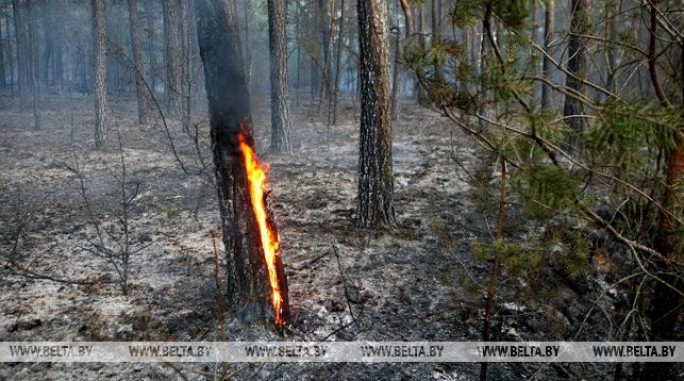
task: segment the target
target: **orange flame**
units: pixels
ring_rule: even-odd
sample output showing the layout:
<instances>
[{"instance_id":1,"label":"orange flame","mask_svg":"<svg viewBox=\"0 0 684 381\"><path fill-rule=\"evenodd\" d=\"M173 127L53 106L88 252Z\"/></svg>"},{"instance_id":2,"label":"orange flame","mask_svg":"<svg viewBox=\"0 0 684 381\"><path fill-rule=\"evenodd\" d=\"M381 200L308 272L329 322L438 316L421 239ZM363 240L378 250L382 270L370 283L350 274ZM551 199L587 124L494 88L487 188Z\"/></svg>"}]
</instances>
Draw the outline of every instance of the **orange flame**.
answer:
<instances>
[{"instance_id":1,"label":"orange flame","mask_svg":"<svg viewBox=\"0 0 684 381\"><path fill-rule=\"evenodd\" d=\"M276 268L276 259L278 252L280 242L277 233L272 231L267 221L267 213L264 199L264 195L266 182L266 175L269 169L268 164L259 161L252 147L245 141L245 137L241 134L238 135L239 148L244 158L252 207L258 226L262 245L267 266L272 293L271 302L276 313L275 322L277 326L282 327L285 323L282 313L283 309L283 298Z\"/></svg>"}]
</instances>

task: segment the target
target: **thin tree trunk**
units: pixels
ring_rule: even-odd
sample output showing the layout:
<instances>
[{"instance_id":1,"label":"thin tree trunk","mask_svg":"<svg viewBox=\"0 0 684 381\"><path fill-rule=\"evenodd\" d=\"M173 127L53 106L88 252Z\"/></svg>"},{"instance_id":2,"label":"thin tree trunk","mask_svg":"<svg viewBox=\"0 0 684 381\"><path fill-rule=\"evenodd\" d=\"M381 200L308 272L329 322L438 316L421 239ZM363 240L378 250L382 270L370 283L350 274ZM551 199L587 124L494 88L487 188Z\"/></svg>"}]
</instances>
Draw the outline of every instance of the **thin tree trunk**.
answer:
<instances>
[{"instance_id":1,"label":"thin tree trunk","mask_svg":"<svg viewBox=\"0 0 684 381\"><path fill-rule=\"evenodd\" d=\"M6 74L5 56L4 51L6 47L5 48L4 39L4 35L2 30L2 26L0 24L0 86L4 87L7 85Z\"/></svg>"},{"instance_id":2,"label":"thin tree trunk","mask_svg":"<svg viewBox=\"0 0 684 381\"><path fill-rule=\"evenodd\" d=\"M245 322L265 320L273 315L274 310L270 302L271 290L264 252L260 242L256 219L250 208L250 197L246 175L246 163L239 150L240 141L244 140L249 145L253 144L249 94L245 76L245 67L241 52L236 16L230 3L224 0L196 0L195 4L198 20L198 38L205 76L205 84L209 107L212 143L223 238L226 252L227 274L227 306L238 320ZM283 299L279 314L286 323L290 319L287 294L287 282L283 271L282 260L279 254L276 258L275 269ZM270 221L271 228L276 229Z\"/></svg>"},{"instance_id":3,"label":"thin tree trunk","mask_svg":"<svg viewBox=\"0 0 684 381\"><path fill-rule=\"evenodd\" d=\"M582 80L586 74L586 70L587 48L585 39L579 36L586 31L587 25L588 0L571 0L571 20L570 35L568 47L568 60L567 69L569 73L566 78L566 86L579 94L584 94L585 88ZM584 125L584 121L582 116L584 112L583 106L580 100L573 96L566 96L564 107L564 114L567 123L573 131L578 132L582 130Z\"/></svg>"},{"instance_id":4,"label":"thin tree trunk","mask_svg":"<svg viewBox=\"0 0 684 381\"><path fill-rule=\"evenodd\" d=\"M337 48L335 70L334 87L332 101L333 108L332 113L332 125L337 125L338 110L339 86L341 71L341 59L343 54L344 28L346 20L345 9L345 0L341 0L341 14L340 18Z\"/></svg>"},{"instance_id":5,"label":"thin tree trunk","mask_svg":"<svg viewBox=\"0 0 684 381\"><path fill-rule=\"evenodd\" d=\"M26 7L27 5L28 27L28 45L30 65L30 77L32 97L32 102L34 118L34 129L38 130L42 129L42 119L39 108L40 92L40 88L37 76L36 45L33 20L33 7L32 0L27 0Z\"/></svg>"},{"instance_id":6,"label":"thin tree trunk","mask_svg":"<svg viewBox=\"0 0 684 381\"><path fill-rule=\"evenodd\" d=\"M190 132L191 110L191 99L192 95L191 76L191 63L192 49L190 36L191 24L190 17L189 0L179 0L181 13L181 61L181 85L182 91L181 95L182 115L182 128L185 133Z\"/></svg>"},{"instance_id":7,"label":"thin tree trunk","mask_svg":"<svg viewBox=\"0 0 684 381\"><path fill-rule=\"evenodd\" d=\"M395 46L394 47L394 61L392 79L391 108L391 118L393 122L399 119L400 110L401 88L401 82L400 77L401 75L400 64L402 52L401 41L401 29L399 26L399 12L397 12L396 23L396 28L397 28L393 34Z\"/></svg>"},{"instance_id":8,"label":"thin tree trunk","mask_svg":"<svg viewBox=\"0 0 684 381\"><path fill-rule=\"evenodd\" d=\"M104 146L106 139L106 121L107 99L106 85L107 71L106 46L106 28L105 5L104 0L91 0L93 16L93 51L94 55L93 72L93 78L95 97L95 131L94 140L96 149L100 149Z\"/></svg>"},{"instance_id":9,"label":"thin tree trunk","mask_svg":"<svg viewBox=\"0 0 684 381\"><path fill-rule=\"evenodd\" d=\"M48 18L52 19L55 26L52 32L55 34L53 40L54 44L53 67L53 80L58 88L59 93L63 92L64 82L64 51L63 46L64 32L63 34L64 26L64 12L62 7L60 7L58 3L54 1L49 1L49 11L52 16Z\"/></svg>"},{"instance_id":10,"label":"thin tree trunk","mask_svg":"<svg viewBox=\"0 0 684 381\"><path fill-rule=\"evenodd\" d=\"M138 120L140 124L147 124L149 120L149 112L151 105L150 95L146 87L145 80L143 73L144 69L142 49L141 47L139 26L137 6L137 0L128 0L128 4L130 28L130 34L133 56L133 66L138 107Z\"/></svg>"},{"instance_id":11,"label":"thin tree trunk","mask_svg":"<svg viewBox=\"0 0 684 381\"><path fill-rule=\"evenodd\" d=\"M552 36L554 32L555 16L555 0L546 0L546 2L544 36L544 46L545 50L548 55L553 55L552 46ZM551 87L547 84L543 84L542 89L542 97L541 101L542 105L542 110L548 111L551 106ZM543 77L551 81L551 72L552 68L551 64L551 60L546 54L543 59Z\"/></svg>"},{"instance_id":12,"label":"thin tree trunk","mask_svg":"<svg viewBox=\"0 0 684 381\"><path fill-rule=\"evenodd\" d=\"M390 90L390 80L389 71L387 14L385 2L381 0L357 0L357 8L359 31L360 71L362 100L359 171L357 209L357 226L364 228L375 228L385 225L395 225L394 203L393 199L394 181L392 166L392 144Z\"/></svg>"},{"instance_id":13,"label":"thin tree trunk","mask_svg":"<svg viewBox=\"0 0 684 381\"><path fill-rule=\"evenodd\" d=\"M175 112L181 106L179 101L181 92L181 50L179 38L179 34L181 26L179 19L179 7L178 0L162 0L164 15L165 29L167 82L165 87L167 103L167 107Z\"/></svg>"},{"instance_id":14,"label":"thin tree trunk","mask_svg":"<svg viewBox=\"0 0 684 381\"><path fill-rule=\"evenodd\" d=\"M9 79L11 86L11 91L13 97L15 94L15 85L14 66L15 68L13 50L11 40L9 9L5 8L4 17L5 21L6 33L6 56L8 65L9 73Z\"/></svg>"},{"instance_id":15,"label":"thin tree trunk","mask_svg":"<svg viewBox=\"0 0 684 381\"><path fill-rule=\"evenodd\" d=\"M287 53L286 28L287 2L276 0L268 0L269 37L270 61L271 103L271 144L270 148L271 152L286 153L291 151L289 138L290 132L289 107L288 72Z\"/></svg>"},{"instance_id":16,"label":"thin tree trunk","mask_svg":"<svg viewBox=\"0 0 684 381\"><path fill-rule=\"evenodd\" d=\"M18 0L12 0L14 20L16 44L17 58L18 85L20 101L19 105L22 110L27 109L27 97L28 77L27 68L28 62L26 52L27 52L26 43L25 22L23 16L22 3Z\"/></svg>"}]
</instances>

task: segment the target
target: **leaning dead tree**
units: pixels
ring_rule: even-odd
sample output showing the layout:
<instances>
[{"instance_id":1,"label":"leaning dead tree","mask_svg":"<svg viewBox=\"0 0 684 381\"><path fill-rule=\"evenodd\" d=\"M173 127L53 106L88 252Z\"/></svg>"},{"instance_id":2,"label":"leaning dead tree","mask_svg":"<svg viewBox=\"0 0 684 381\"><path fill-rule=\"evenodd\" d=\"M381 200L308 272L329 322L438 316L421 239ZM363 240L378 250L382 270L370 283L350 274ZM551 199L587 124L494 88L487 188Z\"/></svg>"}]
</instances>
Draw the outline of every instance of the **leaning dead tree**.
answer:
<instances>
[{"instance_id":1,"label":"leaning dead tree","mask_svg":"<svg viewBox=\"0 0 684 381\"><path fill-rule=\"evenodd\" d=\"M204 70L210 117L211 135L223 238L226 252L227 274L227 306L237 319L244 322L274 320L279 327L285 324L289 317L287 283L278 249L277 232L266 201L267 195L264 191L265 169L257 160L252 148L253 144L249 95L235 14L229 0L199 0L195 2L198 19L198 39Z\"/></svg>"}]
</instances>

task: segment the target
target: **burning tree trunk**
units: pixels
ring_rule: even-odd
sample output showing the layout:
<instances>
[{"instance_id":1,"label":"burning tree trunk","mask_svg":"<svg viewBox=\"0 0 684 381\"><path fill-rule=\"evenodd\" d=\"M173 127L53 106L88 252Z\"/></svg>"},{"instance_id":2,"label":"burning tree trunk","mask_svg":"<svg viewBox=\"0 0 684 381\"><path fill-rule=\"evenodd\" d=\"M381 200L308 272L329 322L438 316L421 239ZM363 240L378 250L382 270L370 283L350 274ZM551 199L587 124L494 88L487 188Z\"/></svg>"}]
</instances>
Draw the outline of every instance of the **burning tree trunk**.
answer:
<instances>
[{"instance_id":1,"label":"burning tree trunk","mask_svg":"<svg viewBox=\"0 0 684 381\"><path fill-rule=\"evenodd\" d=\"M289 115L288 82L287 70L288 72L286 41L286 19L287 1L268 0L269 35L270 53L271 106L271 129L272 133L271 142L271 150L275 152L290 152L289 132L290 128Z\"/></svg>"},{"instance_id":2,"label":"burning tree trunk","mask_svg":"<svg viewBox=\"0 0 684 381\"><path fill-rule=\"evenodd\" d=\"M360 58L360 69L362 104L360 135L360 152L357 209L357 226L365 228L372 228L384 225L394 225L395 219L393 198L394 180L392 166L392 139L390 113L390 86L387 31L385 2L378 0L357 0L358 11Z\"/></svg>"},{"instance_id":3,"label":"burning tree trunk","mask_svg":"<svg viewBox=\"0 0 684 381\"><path fill-rule=\"evenodd\" d=\"M212 143L223 237L226 253L228 280L227 290L228 308L237 314L237 318L242 321L262 320L273 317L277 326L285 325L289 317L287 283L278 249L278 235L267 205L267 194L264 190L267 167L259 163L253 150L249 96L236 21L232 6L226 0L199 0L195 2L198 19L198 38L205 76L205 83L209 106Z\"/></svg>"}]
</instances>

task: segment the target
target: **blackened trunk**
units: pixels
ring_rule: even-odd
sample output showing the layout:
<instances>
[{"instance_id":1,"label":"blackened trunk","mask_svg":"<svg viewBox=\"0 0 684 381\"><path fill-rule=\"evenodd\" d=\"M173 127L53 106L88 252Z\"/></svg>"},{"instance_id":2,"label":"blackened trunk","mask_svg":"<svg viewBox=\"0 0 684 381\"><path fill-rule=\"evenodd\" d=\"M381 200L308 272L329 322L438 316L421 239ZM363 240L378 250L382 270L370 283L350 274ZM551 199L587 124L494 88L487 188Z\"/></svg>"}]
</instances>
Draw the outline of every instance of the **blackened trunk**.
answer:
<instances>
[{"instance_id":1,"label":"blackened trunk","mask_svg":"<svg viewBox=\"0 0 684 381\"><path fill-rule=\"evenodd\" d=\"M238 136L243 135L249 144L253 144L249 96L235 15L231 4L224 0L196 0L195 5L198 18L198 39L205 76L205 84L209 107L212 144L223 237L226 252L227 274L227 306L241 322L262 321L273 317L274 313L269 301L271 290L267 270L254 215L250 207L250 197L247 185L245 162L239 151ZM276 266L283 293L283 318L288 322L289 315L286 280L279 255Z\"/></svg>"},{"instance_id":2,"label":"blackened trunk","mask_svg":"<svg viewBox=\"0 0 684 381\"><path fill-rule=\"evenodd\" d=\"M360 135L360 152L357 209L357 226L364 228L375 228L385 225L395 225L395 218L393 197L394 181L392 166L392 136L390 114L390 87L388 45L385 2L381 0L357 0L357 10L359 26L360 73L362 105Z\"/></svg>"},{"instance_id":3,"label":"blackened trunk","mask_svg":"<svg viewBox=\"0 0 684 381\"><path fill-rule=\"evenodd\" d=\"M287 58L286 25L286 20L287 2L276 0L268 0L269 36L270 60L271 104L271 142L270 151L282 153L290 151L289 130L290 130L289 111L288 70Z\"/></svg>"}]
</instances>

